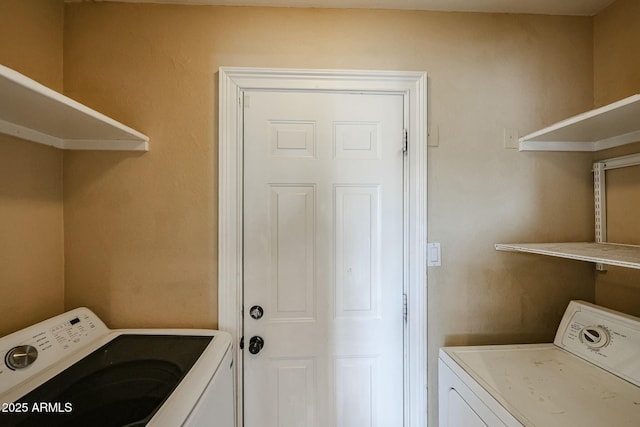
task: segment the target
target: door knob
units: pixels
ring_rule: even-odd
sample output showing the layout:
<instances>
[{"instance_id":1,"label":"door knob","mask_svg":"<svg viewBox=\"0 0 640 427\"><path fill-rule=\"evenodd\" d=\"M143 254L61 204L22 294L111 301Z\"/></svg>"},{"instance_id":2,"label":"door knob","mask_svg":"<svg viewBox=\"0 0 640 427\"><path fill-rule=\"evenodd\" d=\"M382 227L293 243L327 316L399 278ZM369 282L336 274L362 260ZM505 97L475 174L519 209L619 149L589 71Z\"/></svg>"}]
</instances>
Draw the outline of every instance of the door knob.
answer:
<instances>
[{"instance_id":1,"label":"door knob","mask_svg":"<svg viewBox=\"0 0 640 427\"><path fill-rule=\"evenodd\" d=\"M251 354L257 354L261 351L264 346L264 339L259 336L253 336L250 340L248 349Z\"/></svg>"}]
</instances>

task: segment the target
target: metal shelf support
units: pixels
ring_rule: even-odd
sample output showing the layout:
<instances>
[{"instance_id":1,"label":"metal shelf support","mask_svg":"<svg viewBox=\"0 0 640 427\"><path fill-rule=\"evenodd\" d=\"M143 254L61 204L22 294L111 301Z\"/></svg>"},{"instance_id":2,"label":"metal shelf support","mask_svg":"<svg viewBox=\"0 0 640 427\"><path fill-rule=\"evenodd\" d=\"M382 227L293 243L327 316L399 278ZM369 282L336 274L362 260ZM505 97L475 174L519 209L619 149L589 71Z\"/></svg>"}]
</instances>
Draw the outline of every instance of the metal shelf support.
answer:
<instances>
[{"instance_id":1,"label":"metal shelf support","mask_svg":"<svg viewBox=\"0 0 640 427\"><path fill-rule=\"evenodd\" d=\"M594 184L595 232L595 243L607 243L606 193L606 171L608 170L640 165L640 154L634 154L625 156L596 161L593 165ZM597 271L606 271L606 265L597 262L596 267Z\"/></svg>"},{"instance_id":2,"label":"metal shelf support","mask_svg":"<svg viewBox=\"0 0 640 427\"><path fill-rule=\"evenodd\" d=\"M606 216L606 174L605 163L601 162L596 162L593 164L594 182L595 226L595 243L603 243L607 241ZM597 262L596 266L596 270L601 271L606 271L606 265Z\"/></svg>"}]
</instances>

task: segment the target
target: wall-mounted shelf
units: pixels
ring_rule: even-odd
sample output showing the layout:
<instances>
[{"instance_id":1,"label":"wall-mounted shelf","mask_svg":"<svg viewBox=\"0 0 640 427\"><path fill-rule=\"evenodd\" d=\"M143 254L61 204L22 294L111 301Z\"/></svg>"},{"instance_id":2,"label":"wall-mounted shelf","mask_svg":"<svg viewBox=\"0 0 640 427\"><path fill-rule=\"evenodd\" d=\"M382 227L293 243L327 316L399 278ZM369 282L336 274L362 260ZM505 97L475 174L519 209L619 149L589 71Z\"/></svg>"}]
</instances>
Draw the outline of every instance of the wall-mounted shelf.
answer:
<instances>
[{"instance_id":1,"label":"wall-mounted shelf","mask_svg":"<svg viewBox=\"0 0 640 427\"><path fill-rule=\"evenodd\" d=\"M587 112L559 122L543 129L520 138L519 151L597 151L618 146L640 141L640 95L634 95L616 102Z\"/></svg>"},{"instance_id":2,"label":"wall-mounted shelf","mask_svg":"<svg viewBox=\"0 0 640 427\"><path fill-rule=\"evenodd\" d=\"M606 198L606 170L636 166L640 166L640 153L593 162L594 187L595 233L595 243L572 242L568 243L527 243L495 244L496 250L513 251L552 256L596 263L596 268L601 271L605 271L604 265L610 265L636 269L640 269L640 246L624 244L607 243Z\"/></svg>"},{"instance_id":3,"label":"wall-mounted shelf","mask_svg":"<svg viewBox=\"0 0 640 427\"><path fill-rule=\"evenodd\" d=\"M0 65L0 133L8 134L27 140L63 149L147 151L149 138L145 135L65 96L7 67Z\"/></svg>"},{"instance_id":4,"label":"wall-mounted shelf","mask_svg":"<svg viewBox=\"0 0 640 427\"><path fill-rule=\"evenodd\" d=\"M603 264L636 269L640 269L640 246L605 243L590 243L574 242L572 243L528 243L498 244L494 245L497 250L512 251L544 255Z\"/></svg>"}]
</instances>

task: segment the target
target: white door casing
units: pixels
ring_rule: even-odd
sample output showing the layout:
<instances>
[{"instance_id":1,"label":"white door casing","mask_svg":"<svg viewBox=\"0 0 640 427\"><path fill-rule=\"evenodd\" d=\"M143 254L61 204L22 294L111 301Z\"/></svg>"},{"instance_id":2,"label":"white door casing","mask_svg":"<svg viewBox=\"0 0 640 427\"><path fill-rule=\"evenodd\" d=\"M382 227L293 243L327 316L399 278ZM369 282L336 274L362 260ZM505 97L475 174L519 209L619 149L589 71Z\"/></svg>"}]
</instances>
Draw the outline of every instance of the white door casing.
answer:
<instances>
[{"instance_id":1,"label":"white door casing","mask_svg":"<svg viewBox=\"0 0 640 427\"><path fill-rule=\"evenodd\" d=\"M219 147L220 159L219 210L219 328L230 332L235 339L239 425L242 426L242 382L243 360L237 344L243 329L241 310L242 306L243 260L242 220L243 204L243 93L250 90L269 90L335 92L355 92L373 94L400 94L404 101L405 119L408 132L408 153L405 165L404 182L405 191L404 222L404 279L407 298L407 326L405 330L405 426L426 426L426 343L426 140L426 74L415 72L395 72L296 70L242 68L220 68L220 130Z\"/></svg>"}]
</instances>

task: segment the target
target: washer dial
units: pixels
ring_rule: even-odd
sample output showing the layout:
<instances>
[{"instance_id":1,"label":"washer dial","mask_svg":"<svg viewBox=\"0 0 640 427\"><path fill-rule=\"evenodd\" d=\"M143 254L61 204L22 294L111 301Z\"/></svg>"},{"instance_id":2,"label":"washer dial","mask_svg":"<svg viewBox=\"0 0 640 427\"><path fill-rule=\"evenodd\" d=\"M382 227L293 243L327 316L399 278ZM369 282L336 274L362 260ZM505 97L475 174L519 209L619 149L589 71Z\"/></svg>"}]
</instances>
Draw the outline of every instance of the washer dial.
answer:
<instances>
[{"instance_id":1,"label":"washer dial","mask_svg":"<svg viewBox=\"0 0 640 427\"><path fill-rule=\"evenodd\" d=\"M25 368L33 363L37 359L38 353L37 349L30 345L21 345L11 349L5 356L5 362L9 368L13 370Z\"/></svg>"}]
</instances>

